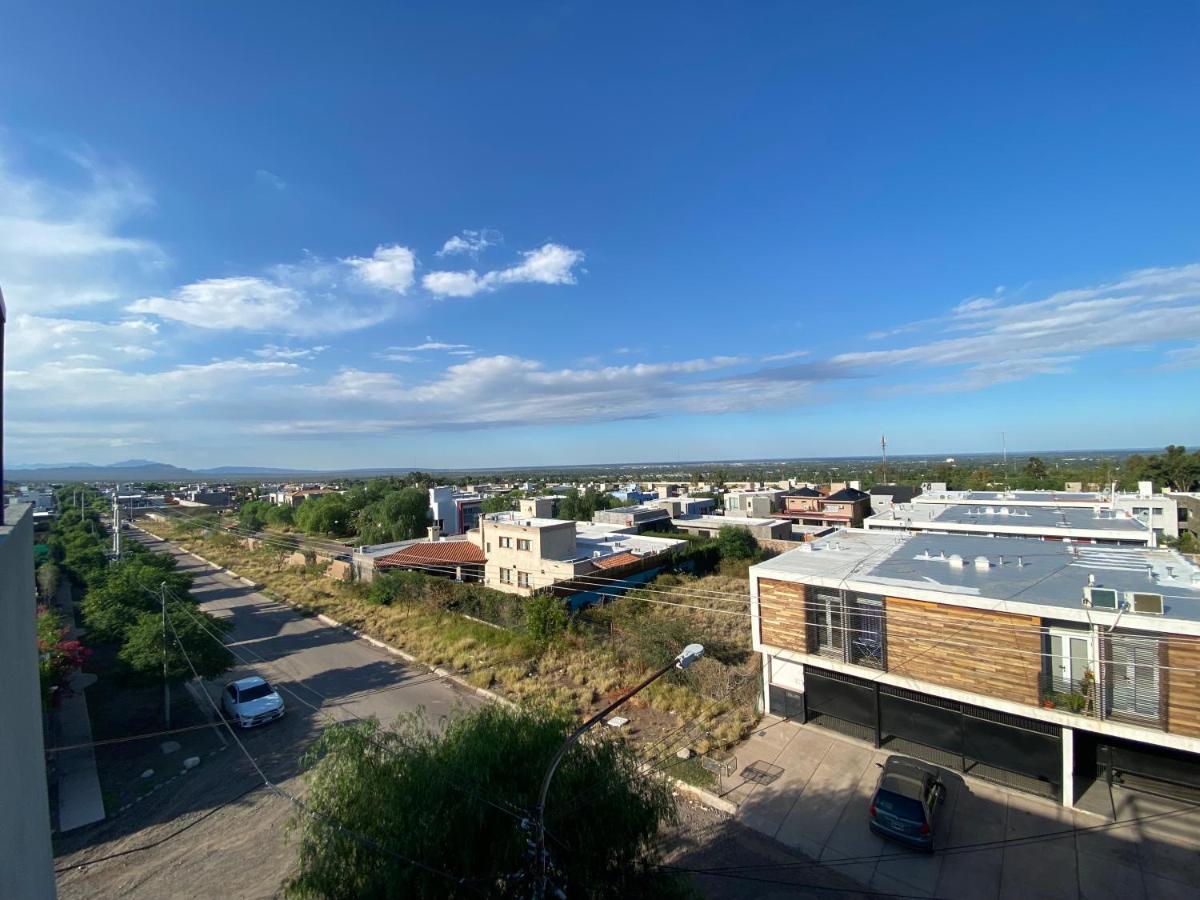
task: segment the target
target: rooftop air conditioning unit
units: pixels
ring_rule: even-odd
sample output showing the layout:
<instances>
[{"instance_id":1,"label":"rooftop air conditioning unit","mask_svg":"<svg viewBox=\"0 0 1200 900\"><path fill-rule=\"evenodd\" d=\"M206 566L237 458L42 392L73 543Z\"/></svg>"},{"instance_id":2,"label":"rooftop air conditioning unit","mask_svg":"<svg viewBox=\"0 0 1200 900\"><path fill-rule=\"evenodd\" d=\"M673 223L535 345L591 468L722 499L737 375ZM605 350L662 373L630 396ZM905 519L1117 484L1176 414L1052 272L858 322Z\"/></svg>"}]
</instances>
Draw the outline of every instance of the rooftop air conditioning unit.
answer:
<instances>
[{"instance_id":1,"label":"rooftop air conditioning unit","mask_svg":"<svg viewBox=\"0 0 1200 900\"><path fill-rule=\"evenodd\" d=\"M1118 594L1116 590L1104 588L1086 587L1083 593L1084 605L1094 609L1113 610L1118 610Z\"/></svg>"},{"instance_id":2,"label":"rooftop air conditioning unit","mask_svg":"<svg viewBox=\"0 0 1200 900\"><path fill-rule=\"evenodd\" d=\"M1141 614L1160 615L1164 613L1163 595L1159 594L1136 592L1126 592L1126 599L1132 612Z\"/></svg>"}]
</instances>

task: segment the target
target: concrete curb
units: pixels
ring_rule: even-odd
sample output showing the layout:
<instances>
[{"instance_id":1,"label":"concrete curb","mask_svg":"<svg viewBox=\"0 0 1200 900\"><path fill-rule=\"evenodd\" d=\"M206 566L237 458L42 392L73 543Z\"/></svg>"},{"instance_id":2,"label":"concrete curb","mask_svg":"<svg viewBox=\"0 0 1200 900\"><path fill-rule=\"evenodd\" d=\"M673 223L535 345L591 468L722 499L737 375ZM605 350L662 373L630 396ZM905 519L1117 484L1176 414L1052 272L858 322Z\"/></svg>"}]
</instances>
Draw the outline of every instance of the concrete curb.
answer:
<instances>
[{"instance_id":1,"label":"concrete curb","mask_svg":"<svg viewBox=\"0 0 1200 900\"><path fill-rule=\"evenodd\" d=\"M738 806L732 802L672 776L667 775L666 777L678 793L687 795L706 806L713 808L732 816L736 815L738 811Z\"/></svg>"},{"instance_id":2,"label":"concrete curb","mask_svg":"<svg viewBox=\"0 0 1200 900\"><path fill-rule=\"evenodd\" d=\"M322 613L318 613L316 618L329 627L345 631L381 650L398 657L408 663L424 667L437 676L453 683L463 689L480 697L516 709L518 704L489 690L472 685L464 679L443 668L430 666L418 658L398 648L377 639L353 627L340 622Z\"/></svg>"},{"instance_id":3,"label":"concrete curb","mask_svg":"<svg viewBox=\"0 0 1200 900\"><path fill-rule=\"evenodd\" d=\"M517 709L518 704L492 691L472 685L464 679L443 668L430 666L415 656L322 613L317 613L316 618L326 626L344 631L408 663L426 668L434 674L483 699ZM705 805L731 815L737 815L738 807L734 803L672 776L665 776L677 792L687 795ZM217 570L261 590L262 586L250 581L191 552L184 550L190 555ZM302 612L306 609L286 598L279 598L286 604ZM493 623L487 623L470 616L462 616L469 620L496 627ZM146 531L151 536L163 542L167 540Z\"/></svg>"},{"instance_id":4,"label":"concrete curb","mask_svg":"<svg viewBox=\"0 0 1200 900\"><path fill-rule=\"evenodd\" d=\"M430 666L418 658L350 626L340 622L322 613L317 613L316 618L327 626L345 631L381 650L399 658L407 663L425 668L442 679L449 681L464 690L481 698L516 709L518 704L489 690L475 686L446 669ZM263 590L262 586L181 547L184 552L221 573L236 579L258 590ZM302 612L308 612L306 608L286 598L273 594L289 606ZM139 529L150 536L165 543L171 542L144 529Z\"/></svg>"}]
</instances>

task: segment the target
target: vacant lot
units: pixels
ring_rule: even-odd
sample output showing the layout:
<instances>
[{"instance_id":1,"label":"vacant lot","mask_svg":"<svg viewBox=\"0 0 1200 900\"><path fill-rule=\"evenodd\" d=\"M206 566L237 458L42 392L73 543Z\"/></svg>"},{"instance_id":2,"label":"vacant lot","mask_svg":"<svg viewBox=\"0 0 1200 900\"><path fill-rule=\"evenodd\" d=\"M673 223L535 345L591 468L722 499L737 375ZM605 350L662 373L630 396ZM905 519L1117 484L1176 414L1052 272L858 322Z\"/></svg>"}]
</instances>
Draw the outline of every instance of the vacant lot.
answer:
<instances>
[{"instance_id":1,"label":"vacant lot","mask_svg":"<svg viewBox=\"0 0 1200 900\"><path fill-rule=\"evenodd\" d=\"M745 564L726 563L724 572L703 577L664 575L644 589L580 617L574 628L547 646L538 645L523 634L484 624L422 602L368 603L365 586L325 578L321 565L287 566L283 552L267 548L248 549L228 535L181 529L176 523L153 522L151 530L263 586L265 594L334 618L414 655L428 665L452 669L471 682L519 701L563 703L583 715L602 706L690 641L705 643L710 655L683 677L665 678L629 704L630 738L657 754L690 744L701 752L730 745L749 731L757 720L752 685L759 669L749 648Z\"/></svg>"}]
</instances>

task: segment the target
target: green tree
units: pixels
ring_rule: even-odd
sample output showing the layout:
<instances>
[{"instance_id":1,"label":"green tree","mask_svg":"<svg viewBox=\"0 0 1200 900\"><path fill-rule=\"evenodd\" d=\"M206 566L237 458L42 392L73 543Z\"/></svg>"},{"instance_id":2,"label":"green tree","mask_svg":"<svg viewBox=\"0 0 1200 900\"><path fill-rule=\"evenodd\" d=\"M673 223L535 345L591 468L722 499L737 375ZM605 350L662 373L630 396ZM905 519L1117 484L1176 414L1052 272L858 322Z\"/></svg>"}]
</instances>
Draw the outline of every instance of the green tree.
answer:
<instances>
[{"instance_id":1,"label":"green tree","mask_svg":"<svg viewBox=\"0 0 1200 900\"><path fill-rule=\"evenodd\" d=\"M509 511L517 508L516 497L510 494L488 498L482 501L481 506L481 511L485 514Z\"/></svg>"},{"instance_id":2,"label":"green tree","mask_svg":"<svg viewBox=\"0 0 1200 900\"><path fill-rule=\"evenodd\" d=\"M423 536L431 521L431 517L427 493L415 487L406 487L389 493L363 508L357 515L357 531L364 543L382 543L411 539Z\"/></svg>"},{"instance_id":3,"label":"green tree","mask_svg":"<svg viewBox=\"0 0 1200 900\"><path fill-rule=\"evenodd\" d=\"M1031 455L1023 469L1023 474L1028 478L1038 483L1047 479L1049 473L1045 462L1039 457Z\"/></svg>"},{"instance_id":4,"label":"green tree","mask_svg":"<svg viewBox=\"0 0 1200 900\"><path fill-rule=\"evenodd\" d=\"M341 494L328 494L303 501L295 513L295 524L304 532L311 535L325 534L337 536L344 536L350 534L352 512L346 499Z\"/></svg>"},{"instance_id":5,"label":"green tree","mask_svg":"<svg viewBox=\"0 0 1200 900\"><path fill-rule=\"evenodd\" d=\"M576 722L570 713L490 705L454 716L440 736L419 714L402 717L391 732L372 722L333 725L322 734L304 758L308 784L304 811L298 811L290 825L298 834L298 873L285 885L289 896L306 898L528 896L529 882L506 879L507 874L529 870L528 833L510 809L530 810L535 804L542 773ZM659 827L675 817L675 804L668 783L642 770L633 751L620 741L597 739L574 744L559 766L548 797L546 822L560 887L575 898L630 898L683 896L683 884L656 870ZM440 872L469 880L463 886ZM404 858L419 860L427 867L409 864Z\"/></svg>"},{"instance_id":6,"label":"green tree","mask_svg":"<svg viewBox=\"0 0 1200 900\"><path fill-rule=\"evenodd\" d=\"M187 596L192 584L192 576L174 570L174 561L169 555L139 554L109 566L104 582L88 589L81 604L83 619L91 635L100 641L115 642L124 640L127 631L141 613L161 608L161 584L166 583L168 595Z\"/></svg>"},{"instance_id":7,"label":"green tree","mask_svg":"<svg viewBox=\"0 0 1200 900\"><path fill-rule=\"evenodd\" d=\"M573 519L579 521L591 521L594 513L598 511L618 507L622 502L610 494L597 492L594 488L589 487L582 494L578 489L573 488L567 491L559 505L559 517L565 519Z\"/></svg>"},{"instance_id":8,"label":"green tree","mask_svg":"<svg viewBox=\"0 0 1200 900\"><path fill-rule=\"evenodd\" d=\"M756 558L759 553L759 548L756 540L749 530L744 527L727 525L720 528L718 535L718 548L722 558L739 560Z\"/></svg>"},{"instance_id":9,"label":"green tree","mask_svg":"<svg viewBox=\"0 0 1200 900\"><path fill-rule=\"evenodd\" d=\"M268 515L271 505L268 501L257 500L244 503L238 511L238 521L241 526L256 531L261 530L268 521Z\"/></svg>"},{"instance_id":10,"label":"green tree","mask_svg":"<svg viewBox=\"0 0 1200 900\"><path fill-rule=\"evenodd\" d=\"M547 645L563 633L567 624L565 602L557 597L549 594L537 594L527 598L525 602L525 623L527 632L532 639L542 646Z\"/></svg>"},{"instance_id":11,"label":"green tree","mask_svg":"<svg viewBox=\"0 0 1200 900\"><path fill-rule=\"evenodd\" d=\"M193 677L188 662L189 658L201 678L216 678L229 670L235 661L233 655L219 640L233 628L227 620L215 618L186 601L168 600L167 611L170 623L166 634L168 682L177 683ZM163 668L163 624L161 612L139 612L134 621L126 630L124 641L117 658L125 664L136 681L151 682L161 679Z\"/></svg>"}]
</instances>

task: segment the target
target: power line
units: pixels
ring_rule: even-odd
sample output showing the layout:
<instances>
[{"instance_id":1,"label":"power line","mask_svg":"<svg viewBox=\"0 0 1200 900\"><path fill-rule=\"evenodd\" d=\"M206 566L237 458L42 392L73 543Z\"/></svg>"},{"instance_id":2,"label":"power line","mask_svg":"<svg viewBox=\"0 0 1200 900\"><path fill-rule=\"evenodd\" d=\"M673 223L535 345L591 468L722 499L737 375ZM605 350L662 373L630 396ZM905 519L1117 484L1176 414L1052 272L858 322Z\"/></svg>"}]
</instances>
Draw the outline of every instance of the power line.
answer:
<instances>
[{"instance_id":1,"label":"power line","mask_svg":"<svg viewBox=\"0 0 1200 900\"><path fill-rule=\"evenodd\" d=\"M992 653L999 650L1005 654L1054 658L1054 654L1047 650L1023 650L1018 648L1000 647L993 643L981 641L952 642L952 638L971 627L1041 635L1044 629L1039 625L1007 625L985 621L989 613L999 612L999 606L1008 601L1000 600L995 607L980 610L981 615L971 618L949 636L942 638L929 638L912 635L905 640L933 644L922 653L940 646L954 646L969 649L985 649ZM756 617L748 610L730 610L662 600L638 595L637 599L650 604L710 613L756 618L764 625L793 625L791 621L765 618L761 613ZM688 592L633 585L620 579L609 579L596 576L596 580L620 585L620 591L595 588L591 592L607 599L620 599L632 592L677 595ZM880 613L854 611L850 614L862 620L877 619L882 622L904 620L926 624L927 620L918 613L893 609ZM453 574L453 567L412 564L404 567L440 575ZM1144 667L1163 671L1171 670L1200 675L1200 668L1176 667L1155 663ZM846 633L873 635L871 630L830 624L827 628ZM530 581L546 579L543 588L560 583L549 577L530 572ZM888 667L894 669L922 654L917 652ZM1168 637L1146 637L1160 645L1168 641ZM853 570L842 578L842 585L853 576ZM858 562L856 569L868 562L869 558ZM581 576L571 580L583 580L594 576ZM841 591L845 588L840 586L831 590ZM1051 572L1042 579L1051 577L1056 572Z\"/></svg>"},{"instance_id":2,"label":"power line","mask_svg":"<svg viewBox=\"0 0 1200 900\"><path fill-rule=\"evenodd\" d=\"M195 679L201 686L201 691L235 742L269 790L283 797L308 815L347 835L356 842L386 854L423 870L450 880L462 886L470 887L469 882L473 880L451 874L382 846L373 840L355 832L321 814L311 810L300 800L272 782L238 736L230 723L223 717L208 691L203 688L203 682L179 638L172 619L168 613L166 620L176 643Z\"/></svg>"}]
</instances>

